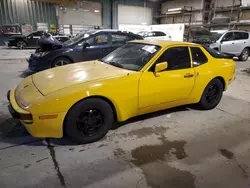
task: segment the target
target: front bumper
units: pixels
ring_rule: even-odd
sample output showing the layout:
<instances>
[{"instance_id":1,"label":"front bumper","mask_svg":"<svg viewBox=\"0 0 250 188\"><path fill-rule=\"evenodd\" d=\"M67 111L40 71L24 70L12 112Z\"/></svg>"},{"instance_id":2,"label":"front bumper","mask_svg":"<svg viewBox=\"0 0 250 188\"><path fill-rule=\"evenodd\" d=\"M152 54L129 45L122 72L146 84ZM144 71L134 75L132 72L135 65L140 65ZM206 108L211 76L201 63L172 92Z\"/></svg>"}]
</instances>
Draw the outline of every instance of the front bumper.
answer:
<instances>
[{"instance_id":1,"label":"front bumper","mask_svg":"<svg viewBox=\"0 0 250 188\"><path fill-rule=\"evenodd\" d=\"M26 59L28 63L29 69L32 71L36 72L44 70L49 69L51 64L51 61L44 58L39 55L41 54L31 54L30 58L28 58Z\"/></svg>"},{"instance_id":2,"label":"front bumper","mask_svg":"<svg viewBox=\"0 0 250 188\"><path fill-rule=\"evenodd\" d=\"M50 115L48 114L31 114L30 112L23 109L19 107L16 101L15 96L15 89L13 89L7 92L7 99L8 99L10 103L8 107L9 111L13 118L18 119L19 119L26 129L33 137L44 138L61 138L63 135L63 122L66 115L66 112L54 113L57 114L57 118L53 119L41 119L38 117L45 115ZM30 117L27 119L25 118Z\"/></svg>"}]
</instances>

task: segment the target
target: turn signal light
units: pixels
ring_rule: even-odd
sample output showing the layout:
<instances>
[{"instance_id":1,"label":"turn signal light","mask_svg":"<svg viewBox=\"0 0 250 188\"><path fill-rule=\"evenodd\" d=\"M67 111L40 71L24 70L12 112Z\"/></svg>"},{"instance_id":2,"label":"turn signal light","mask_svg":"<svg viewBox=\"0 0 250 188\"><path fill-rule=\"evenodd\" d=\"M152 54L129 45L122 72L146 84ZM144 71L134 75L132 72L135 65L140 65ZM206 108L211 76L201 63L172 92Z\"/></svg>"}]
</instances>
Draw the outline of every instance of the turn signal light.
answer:
<instances>
[{"instance_id":1,"label":"turn signal light","mask_svg":"<svg viewBox=\"0 0 250 188\"><path fill-rule=\"evenodd\" d=\"M52 115L49 115L39 116L40 121L41 120L50 119L54 119L58 117L58 115L56 114Z\"/></svg>"}]
</instances>

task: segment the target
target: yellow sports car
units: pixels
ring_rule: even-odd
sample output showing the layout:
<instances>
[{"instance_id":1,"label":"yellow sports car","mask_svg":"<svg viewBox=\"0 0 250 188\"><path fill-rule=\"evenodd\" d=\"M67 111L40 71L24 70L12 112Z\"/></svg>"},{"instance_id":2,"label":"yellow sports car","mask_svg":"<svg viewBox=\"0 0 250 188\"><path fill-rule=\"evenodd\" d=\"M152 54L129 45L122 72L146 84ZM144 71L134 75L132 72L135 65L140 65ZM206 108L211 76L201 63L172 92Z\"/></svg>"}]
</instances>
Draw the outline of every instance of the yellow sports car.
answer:
<instances>
[{"instance_id":1,"label":"yellow sports car","mask_svg":"<svg viewBox=\"0 0 250 188\"><path fill-rule=\"evenodd\" d=\"M29 133L34 137L51 138L60 138L65 134L73 140L79 143L87 143L96 141L104 137L111 128L114 122L122 122L132 117L169 108L189 104L196 104L201 108L207 110L215 108L220 101L223 93L235 77L235 64L231 57L212 50L197 44L178 42L156 41L148 41L134 41L126 44L100 60L91 61L67 65L40 72L28 77L21 81L17 88L9 91L7 95L10 102L9 110L13 117L20 119Z\"/></svg>"}]
</instances>

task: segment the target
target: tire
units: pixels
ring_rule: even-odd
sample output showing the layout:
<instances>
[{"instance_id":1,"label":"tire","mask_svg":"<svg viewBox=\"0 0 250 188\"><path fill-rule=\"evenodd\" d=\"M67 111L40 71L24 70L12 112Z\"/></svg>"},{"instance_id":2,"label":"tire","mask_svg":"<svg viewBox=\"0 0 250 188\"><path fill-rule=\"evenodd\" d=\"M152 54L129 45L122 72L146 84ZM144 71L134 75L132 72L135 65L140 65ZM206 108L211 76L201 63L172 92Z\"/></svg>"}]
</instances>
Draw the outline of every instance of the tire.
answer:
<instances>
[{"instance_id":1,"label":"tire","mask_svg":"<svg viewBox=\"0 0 250 188\"><path fill-rule=\"evenodd\" d=\"M81 144L91 143L99 140L105 136L112 127L114 120L114 115L113 110L109 103L101 99L97 98L87 99L79 102L72 107L68 113L65 120L64 125L64 132L66 136L67 136L74 142Z\"/></svg>"},{"instance_id":2,"label":"tire","mask_svg":"<svg viewBox=\"0 0 250 188\"><path fill-rule=\"evenodd\" d=\"M56 59L52 62L51 67L51 68L65 65L72 63L71 60L65 57L60 57Z\"/></svg>"},{"instance_id":3,"label":"tire","mask_svg":"<svg viewBox=\"0 0 250 188\"><path fill-rule=\"evenodd\" d=\"M218 79L213 79L206 87L202 95L200 102L198 103L198 107L203 110L209 110L213 109L218 105L221 100L223 94L224 88L223 83ZM213 96L213 92L214 94L214 99Z\"/></svg>"},{"instance_id":4,"label":"tire","mask_svg":"<svg viewBox=\"0 0 250 188\"><path fill-rule=\"evenodd\" d=\"M26 42L22 41L18 41L17 44L17 48L22 49L28 48L27 47L27 46Z\"/></svg>"},{"instance_id":5,"label":"tire","mask_svg":"<svg viewBox=\"0 0 250 188\"><path fill-rule=\"evenodd\" d=\"M245 48L242 52L240 56L239 55L239 60L242 61L247 61L249 57L250 53L249 49Z\"/></svg>"}]
</instances>

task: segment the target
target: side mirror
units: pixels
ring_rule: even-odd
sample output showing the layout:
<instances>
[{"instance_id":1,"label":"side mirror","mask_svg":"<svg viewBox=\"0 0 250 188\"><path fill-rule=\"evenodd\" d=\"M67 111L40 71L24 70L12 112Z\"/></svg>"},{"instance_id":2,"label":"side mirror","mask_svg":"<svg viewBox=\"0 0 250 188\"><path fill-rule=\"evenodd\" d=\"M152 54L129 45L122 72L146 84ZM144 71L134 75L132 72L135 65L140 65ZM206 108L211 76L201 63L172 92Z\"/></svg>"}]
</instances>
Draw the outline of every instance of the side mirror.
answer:
<instances>
[{"instance_id":1,"label":"side mirror","mask_svg":"<svg viewBox=\"0 0 250 188\"><path fill-rule=\"evenodd\" d=\"M164 62L156 64L154 72L155 76L157 77L161 76L158 74L162 71L167 69L168 67L168 63L167 62Z\"/></svg>"},{"instance_id":2,"label":"side mirror","mask_svg":"<svg viewBox=\"0 0 250 188\"><path fill-rule=\"evenodd\" d=\"M83 49L85 49L91 46L90 45L90 44L86 42L86 43L83 44Z\"/></svg>"}]
</instances>

